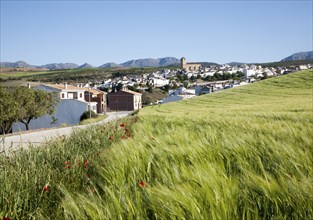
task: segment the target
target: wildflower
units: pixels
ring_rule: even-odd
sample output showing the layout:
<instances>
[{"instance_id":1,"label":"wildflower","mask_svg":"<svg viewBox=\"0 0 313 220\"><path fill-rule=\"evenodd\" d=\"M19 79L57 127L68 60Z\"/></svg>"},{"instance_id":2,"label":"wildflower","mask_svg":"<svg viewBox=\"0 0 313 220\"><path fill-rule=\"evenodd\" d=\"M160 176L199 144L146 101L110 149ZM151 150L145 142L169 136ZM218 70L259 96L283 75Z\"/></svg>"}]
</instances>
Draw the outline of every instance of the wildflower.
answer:
<instances>
[{"instance_id":1,"label":"wildflower","mask_svg":"<svg viewBox=\"0 0 313 220\"><path fill-rule=\"evenodd\" d=\"M109 140L112 141L115 139L112 137L110 137Z\"/></svg>"},{"instance_id":2,"label":"wildflower","mask_svg":"<svg viewBox=\"0 0 313 220\"><path fill-rule=\"evenodd\" d=\"M126 139L126 137L124 135L120 138L122 139Z\"/></svg>"},{"instance_id":3,"label":"wildflower","mask_svg":"<svg viewBox=\"0 0 313 220\"><path fill-rule=\"evenodd\" d=\"M49 187L48 184L44 186L43 189L45 191L49 191Z\"/></svg>"},{"instance_id":4,"label":"wildflower","mask_svg":"<svg viewBox=\"0 0 313 220\"><path fill-rule=\"evenodd\" d=\"M69 165L65 167L68 169L71 169L73 167Z\"/></svg>"},{"instance_id":5,"label":"wildflower","mask_svg":"<svg viewBox=\"0 0 313 220\"><path fill-rule=\"evenodd\" d=\"M104 130L101 130L101 133L104 133Z\"/></svg>"},{"instance_id":6,"label":"wildflower","mask_svg":"<svg viewBox=\"0 0 313 220\"><path fill-rule=\"evenodd\" d=\"M12 220L8 217L3 217L2 220Z\"/></svg>"},{"instance_id":7,"label":"wildflower","mask_svg":"<svg viewBox=\"0 0 313 220\"><path fill-rule=\"evenodd\" d=\"M88 160L84 160L84 164L85 168L88 168L88 162L89 164Z\"/></svg>"},{"instance_id":8,"label":"wildflower","mask_svg":"<svg viewBox=\"0 0 313 220\"><path fill-rule=\"evenodd\" d=\"M121 123L123 124L120 124L120 127L125 127L125 123Z\"/></svg>"},{"instance_id":9,"label":"wildflower","mask_svg":"<svg viewBox=\"0 0 313 220\"><path fill-rule=\"evenodd\" d=\"M68 165L70 163L66 161L65 160L64 165Z\"/></svg>"},{"instance_id":10,"label":"wildflower","mask_svg":"<svg viewBox=\"0 0 313 220\"><path fill-rule=\"evenodd\" d=\"M130 133L128 129L126 127L125 130L124 134L129 135L130 135Z\"/></svg>"},{"instance_id":11,"label":"wildflower","mask_svg":"<svg viewBox=\"0 0 313 220\"><path fill-rule=\"evenodd\" d=\"M142 187L146 187L147 186L146 182L145 182L141 180L139 183L139 186Z\"/></svg>"}]
</instances>

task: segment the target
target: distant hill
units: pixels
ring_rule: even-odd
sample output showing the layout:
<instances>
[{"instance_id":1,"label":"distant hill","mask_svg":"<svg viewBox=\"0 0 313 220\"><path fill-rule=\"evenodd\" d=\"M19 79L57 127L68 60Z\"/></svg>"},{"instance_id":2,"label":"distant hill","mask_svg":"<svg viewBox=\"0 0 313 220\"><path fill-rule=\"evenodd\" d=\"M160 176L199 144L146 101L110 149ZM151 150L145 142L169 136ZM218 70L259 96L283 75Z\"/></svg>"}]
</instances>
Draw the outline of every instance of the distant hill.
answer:
<instances>
[{"instance_id":1,"label":"distant hill","mask_svg":"<svg viewBox=\"0 0 313 220\"><path fill-rule=\"evenodd\" d=\"M86 63L84 63L84 64L78 67L78 68L83 69L96 68L90 64Z\"/></svg>"},{"instance_id":2,"label":"distant hill","mask_svg":"<svg viewBox=\"0 0 313 220\"><path fill-rule=\"evenodd\" d=\"M201 64L202 68L203 67L218 66L216 67L221 66L220 64L213 62L197 62L197 64ZM189 62L188 63L192 64L195 62Z\"/></svg>"},{"instance_id":3,"label":"distant hill","mask_svg":"<svg viewBox=\"0 0 313 220\"><path fill-rule=\"evenodd\" d=\"M282 61L288 61L303 60L309 60L313 59L313 51L308 51L310 52L302 52L296 53L281 60Z\"/></svg>"},{"instance_id":4,"label":"distant hill","mask_svg":"<svg viewBox=\"0 0 313 220\"><path fill-rule=\"evenodd\" d=\"M26 67L30 68L37 67L33 65L31 65L29 64L24 61L19 61L15 62L0 62L0 67L5 68L21 68Z\"/></svg>"},{"instance_id":5,"label":"distant hill","mask_svg":"<svg viewBox=\"0 0 313 220\"><path fill-rule=\"evenodd\" d=\"M98 67L100 68L110 68L121 67L121 65L111 62L109 63L104 64L100 66Z\"/></svg>"},{"instance_id":6,"label":"distant hill","mask_svg":"<svg viewBox=\"0 0 313 220\"><path fill-rule=\"evenodd\" d=\"M244 64L246 63L238 62L229 62L231 63L227 63L227 65L234 66L239 66Z\"/></svg>"},{"instance_id":7,"label":"distant hill","mask_svg":"<svg viewBox=\"0 0 313 220\"><path fill-rule=\"evenodd\" d=\"M50 63L52 64L47 64L40 67L42 68L46 68L51 70L66 69L70 69L79 68L79 65L72 63Z\"/></svg>"},{"instance_id":8,"label":"distant hill","mask_svg":"<svg viewBox=\"0 0 313 220\"><path fill-rule=\"evenodd\" d=\"M176 58L172 57L164 57L166 58L161 58L155 59L151 58L132 60L119 64L122 66L125 67L158 67L167 66L180 63L180 60Z\"/></svg>"}]
</instances>

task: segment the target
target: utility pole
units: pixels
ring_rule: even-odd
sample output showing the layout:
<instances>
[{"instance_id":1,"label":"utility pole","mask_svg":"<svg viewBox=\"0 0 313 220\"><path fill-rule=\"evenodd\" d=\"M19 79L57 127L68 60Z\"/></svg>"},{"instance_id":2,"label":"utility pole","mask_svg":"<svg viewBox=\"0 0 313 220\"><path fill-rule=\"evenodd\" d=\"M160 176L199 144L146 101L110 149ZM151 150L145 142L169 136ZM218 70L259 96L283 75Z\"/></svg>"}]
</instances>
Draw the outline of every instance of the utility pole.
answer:
<instances>
[{"instance_id":1,"label":"utility pole","mask_svg":"<svg viewBox=\"0 0 313 220\"><path fill-rule=\"evenodd\" d=\"M89 118L91 118L91 111L90 98L90 84L88 81L88 86L89 100Z\"/></svg>"}]
</instances>

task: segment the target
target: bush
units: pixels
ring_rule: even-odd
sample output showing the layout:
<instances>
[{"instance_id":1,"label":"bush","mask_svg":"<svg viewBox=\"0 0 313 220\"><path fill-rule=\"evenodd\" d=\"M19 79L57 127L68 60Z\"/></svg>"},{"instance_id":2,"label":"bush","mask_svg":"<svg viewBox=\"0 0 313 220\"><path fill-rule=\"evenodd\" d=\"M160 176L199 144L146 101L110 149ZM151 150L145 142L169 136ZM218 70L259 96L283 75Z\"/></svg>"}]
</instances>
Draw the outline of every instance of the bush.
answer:
<instances>
[{"instance_id":1,"label":"bush","mask_svg":"<svg viewBox=\"0 0 313 220\"><path fill-rule=\"evenodd\" d=\"M81 121L82 121L86 119L90 118L91 115L91 118L97 118L98 116L95 112L91 111L86 111L81 115L80 120Z\"/></svg>"}]
</instances>

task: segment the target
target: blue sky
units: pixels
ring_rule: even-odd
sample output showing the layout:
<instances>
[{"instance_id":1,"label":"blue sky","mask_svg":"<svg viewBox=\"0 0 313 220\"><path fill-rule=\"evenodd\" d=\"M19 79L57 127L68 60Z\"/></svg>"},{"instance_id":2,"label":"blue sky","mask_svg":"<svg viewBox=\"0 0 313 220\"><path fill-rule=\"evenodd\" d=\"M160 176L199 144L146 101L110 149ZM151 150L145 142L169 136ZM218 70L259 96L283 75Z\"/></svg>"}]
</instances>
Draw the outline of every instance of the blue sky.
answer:
<instances>
[{"instance_id":1,"label":"blue sky","mask_svg":"<svg viewBox=\"0 0 313 220\"><path fill-rule=\"evenodd\" d=\"M185 56L188 61L205 61L223 63L235 61L242 62L263 62L278 61L296 52L312 50L312 32L313 8L312 1L200 1L5 1L1 0L1 61L14 62L20 60L36 65L58 62L70 62L81 64L86 62L96 66L109 62L121 63L132 59L147 58L157 58L171 56L179 58Z\"/></svg>"}]
</instances>

